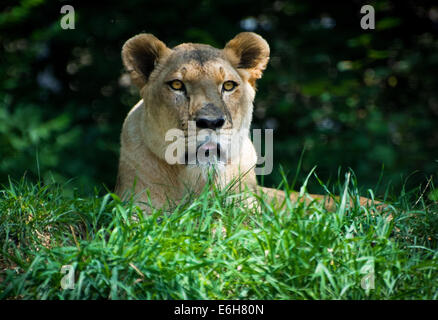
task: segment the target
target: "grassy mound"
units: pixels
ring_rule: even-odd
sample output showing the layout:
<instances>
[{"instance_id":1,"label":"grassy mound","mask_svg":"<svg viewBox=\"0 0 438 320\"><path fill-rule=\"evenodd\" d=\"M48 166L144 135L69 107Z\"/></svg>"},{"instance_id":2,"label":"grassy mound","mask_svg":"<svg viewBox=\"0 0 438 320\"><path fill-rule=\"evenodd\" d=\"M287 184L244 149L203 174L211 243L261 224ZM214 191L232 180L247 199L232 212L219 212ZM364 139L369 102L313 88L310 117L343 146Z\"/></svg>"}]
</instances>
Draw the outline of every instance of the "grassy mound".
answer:
<instances>
[{"instance_id":1,"label":"grassy mound","mask_svg":"<svg viewBox=\"0 0 438 320\"><path fill-rule=\"evenodd\" d=\"M0 299L19 299L434 299L438 298L438 212L436 204L428 203L413 193L400 195L387 209L394 219L378 213L375 208L339 203L336 212L329 212L319 203L287 203L280 211L264 199L260 199L260 211L241 207L239 198L213 188L206 188L202 194L194 200L182 202L171 214L156 210L150 215L144 217L132 201L123 203L115 194L85 198L63 195L63 186L34 184L21 180L0 189ZM340 194L357 202L358 190L350 181L338 190ZM66 288L68 272L61 272L63 266L70 266L74 289Z\"/></svg>"}]
</instances>

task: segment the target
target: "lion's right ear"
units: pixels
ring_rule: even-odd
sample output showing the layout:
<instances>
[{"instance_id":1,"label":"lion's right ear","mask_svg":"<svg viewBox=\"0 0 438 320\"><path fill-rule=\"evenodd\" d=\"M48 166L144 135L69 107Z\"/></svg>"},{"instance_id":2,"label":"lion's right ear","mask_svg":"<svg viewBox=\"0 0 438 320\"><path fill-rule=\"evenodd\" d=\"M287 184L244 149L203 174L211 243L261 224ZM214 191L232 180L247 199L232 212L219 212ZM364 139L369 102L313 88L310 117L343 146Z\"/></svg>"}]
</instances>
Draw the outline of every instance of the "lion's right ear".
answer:
<instances>
[{"instance_id":1,"label":"lion's right ear","mask_svg":"<svg viewBox=\"0 0 438 320\"><path fill-rule=\"evenodd\" d=\"M171 53L171 50L161 41L151 34L139 34L130 39L123 45L122 52L122 57L123 63L126 69L130 74L131 80L140 90L146 83L150 75L157 64Z\"/></svg>"}]
</instances>

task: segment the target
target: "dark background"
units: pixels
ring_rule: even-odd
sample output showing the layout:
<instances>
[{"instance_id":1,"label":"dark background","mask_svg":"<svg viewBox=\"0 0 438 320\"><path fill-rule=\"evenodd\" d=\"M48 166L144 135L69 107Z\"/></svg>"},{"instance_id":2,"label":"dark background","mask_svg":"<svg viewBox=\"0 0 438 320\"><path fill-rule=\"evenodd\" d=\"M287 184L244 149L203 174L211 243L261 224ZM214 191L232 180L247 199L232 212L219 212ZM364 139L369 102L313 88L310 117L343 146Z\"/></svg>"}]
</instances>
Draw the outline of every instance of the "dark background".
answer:
<instances>
[{"instance_id":1,"label":"dark background","mask_svg":"<svg viewBox=\"0 0 438 320\"><path fill-rule=\"evenodd\" d=\"M434 1L276 1L231 0L223 1L138 1L132 0L99 2L93 5L91 1L2 1L0 19L0 184L8 183L8 175L17 180L25 174L30 179L54 180L77 188L85 194L95 188L114 187L117 168L121 125L128 111L138 100L138 91L127 86L119 51L126 40L140 32L153 33L170 47L183 42L202 42L221 48L239 32L246 30L257 32L267 39L271 47L271 61L259 84L255 103L254 128L274 128L274 173L263 178L265 185L275 185L281 181L279 165L293 178L303 147L305 151L299 183L316 164L318 176L324 181L336 181L339 167L343 173L349 168L353 169L363 190L370 187L383 192L389 183L399 191L404 184L420 185L438 171L438 4ZM76 30L62 30L60 26L61 8L65 4L74 5L76 16ZM363 4L372 4L376 11L376 30L362 30L360 9ZM320 191L314 178L309 191ZM382 184L376 186L382 173Z\"/></svg>"}]
</instances>

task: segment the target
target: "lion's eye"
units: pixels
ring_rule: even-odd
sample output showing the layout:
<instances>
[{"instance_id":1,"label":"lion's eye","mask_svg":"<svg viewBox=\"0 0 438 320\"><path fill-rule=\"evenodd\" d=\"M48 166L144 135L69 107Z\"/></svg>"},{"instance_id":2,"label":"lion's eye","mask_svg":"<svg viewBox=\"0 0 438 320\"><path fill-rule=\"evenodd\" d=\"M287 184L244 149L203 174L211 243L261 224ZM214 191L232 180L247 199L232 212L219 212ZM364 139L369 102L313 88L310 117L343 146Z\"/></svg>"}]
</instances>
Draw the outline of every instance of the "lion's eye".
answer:
<instances>
[{"instance_id":1,"label":"lion's eye","mask_svg":"<svg viewBox=\"0 0 438 320\"><path fill-rule=\"evenodd\" d=\"M168 85L174 90L179 91L183 91L184 89L184 85L182 81L178 80L173 80L169 82L168 81Z\"/></svg>"},{"instance_id":2,"label":"lion's eye","mask_svg":"<svg viewBox=\"0 0 438 320\"><path fill-rule=\"evenodd\" d=\"M233 81L227 81L223 83L223 87L222 87L224 91L232 91L237 85L237 83Z\"/></svg>"}]
</instances>

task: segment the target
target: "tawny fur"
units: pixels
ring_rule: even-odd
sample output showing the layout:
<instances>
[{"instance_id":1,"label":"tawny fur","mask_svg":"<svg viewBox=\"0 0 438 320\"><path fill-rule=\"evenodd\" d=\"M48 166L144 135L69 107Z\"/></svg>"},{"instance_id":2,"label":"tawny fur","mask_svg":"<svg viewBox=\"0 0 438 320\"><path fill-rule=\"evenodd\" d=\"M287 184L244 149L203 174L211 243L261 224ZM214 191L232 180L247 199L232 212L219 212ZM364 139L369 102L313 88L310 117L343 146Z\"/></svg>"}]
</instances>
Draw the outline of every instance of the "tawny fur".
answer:
<instances>
[{"instance_id":1,"label":"tawny fur","mask_svg":"<svg viewBox=\"0 0 438 320\"><path fill-rule=\"evenodd\" d=\"M188 193L195 194L200 191L206 182L201 168L184 164L170 164L166 161L165 154L170 142L165 141L166 132L175 127L187 133L188 121L193 120L198 111L208 103L220 106L226 115L226 120L223 130L230 137L236 137L239 142L239 151L220 171L220 184L224 186L234 179L239 178L236 190L240 192L245 189L260 192L281 204L285 196L283 191L262 187L258 187L254 170L257 158L254 147L249 137L249 130L252 118L255 83L261 76L269 61L269 46L263 38L254 33L245 32L239 34L221 50L202 44L185 43L171 49L151 34L140 34L127 41L122 50L122 59L126 69L130 74L132 83L138 87L142 98L129 113L123 125L121 136L121 148L116 193L123 197L128 197L133 191L139 203L146 203L150 200L154 207L166 207L181 200ZM186 93L174 92L166 83L174 79L182 80L186 87ZM229 79L239 84L234 91L228 94L221 91L222 84ZM320 195L310 195L317 200L325 199ZM298 197L296 193L290 196L292 201L296 201ZM333 200L327 200L327 206L333 206ZM369 200L361 197L361 203L365 204Z\"/></svg>"}]
</instances>

